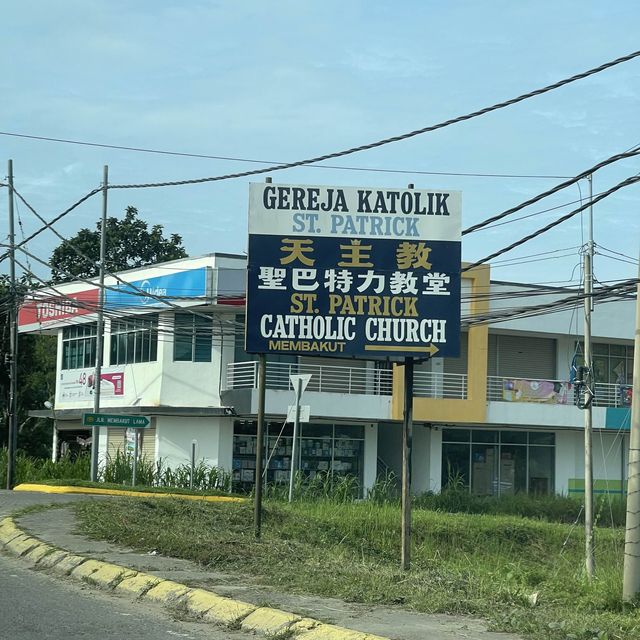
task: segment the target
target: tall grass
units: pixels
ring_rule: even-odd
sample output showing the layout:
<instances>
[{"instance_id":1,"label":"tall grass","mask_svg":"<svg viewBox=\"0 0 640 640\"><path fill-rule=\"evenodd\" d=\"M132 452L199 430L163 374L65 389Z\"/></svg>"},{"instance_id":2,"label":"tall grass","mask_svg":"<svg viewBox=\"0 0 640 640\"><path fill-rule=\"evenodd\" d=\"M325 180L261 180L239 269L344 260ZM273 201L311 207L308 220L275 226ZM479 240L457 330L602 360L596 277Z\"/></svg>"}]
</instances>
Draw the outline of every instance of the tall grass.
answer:
<instances>
[{"instance_id":1,"label":"tall grass","mask_svg":"<svg viewBox=\"0 0 640 640\"><path fill-rule=\"evenodd\" d=\"M145 550L154 549L169 556L189 558L222 571L251 576L251 581L282 589L340 598L354 602L401 605L413 611L475 615L489 618L495 628L538 640L637 640L640 636L639 609L624 609L621 596L624 531L601 529L597 538L597 580L587 581L584 570L584 534L581 527L513 516L440 513L425 509L414 510L412 542L412 569L408 573L399 568L401 516L398 504L368 501L346 502L331 499L299 500L291 505L272 500L265 503L263 534L259 542L254 537L252 504L205 504L174 501L130 500L82 503L78 507L82 529L93 535Z\"/></svg>"},{"instance_id":2,"label":"tall grass","mask_svg":"<svg viewBox=\"0 0 640 640\"><path fill-rule=\"evenodd\" d=\"M454 485L437 494L429 492L413 497L413 509L446 513L504 515L567 524L580 524L584 522L583 498L558 495L535 495L521 494L497 496L481 496L472 494L463 486ZM294 502L308 502L323 501L335 504L346 504L358 501L361 495L375 505L398 505L400 500L397 477L392 472L378 478L372 487L363 493L357 478L350 476L333 476L329 473L318 474L312 479L305 478L303 474L297 474L294 480L293 497ZM623 527L626 519L626 499L619 496L602 495L595 498L595 523L603 527ZM265 486L264 498L276 501L288 501L288 484L270 483Z\"/></svg>"},{"instance_id":3,"label":"tall grass","mask_svg":"<svg viewBox=\"0 0 640 640\"><path fill-rule=\"evenodd\" d=\"M16 465L15 472L16 484L49 480L64 479L89 480L90 474L90 456L79 456L75 458L64 456L54 463L51 459L32 458L19 451L16 457ZM7 460L7 451L4 447L0 452L0 486L6 486Z\"/></svg>"},{"instance_id":4,"label":"tall grass","mask_svg":"<svg viewBox=\"0 0 640 640\"><path fill-rule=\"evenodd\" d=\"M90 456L86 454L75 457L63 456L56 462L46 459L33 458L19 452L16 461L16 484L56 480L90 481ZM191 488L191 467L184 464L174 468L169 468L162 459L155 463L144 456L138 460L136 472L136 482L138 486L174 488ZM220 467L208 466L201 460L194 468L193 489L197 491L220 491L229 492L231 488L231 475ZM131 484L133 472L133 455L117 451L114 456L108 456L106 462L99 470L99 477L101 481L111 484ZM6 486L7 449L0 449L0 486Z\"/></svg>"}]
</instances>

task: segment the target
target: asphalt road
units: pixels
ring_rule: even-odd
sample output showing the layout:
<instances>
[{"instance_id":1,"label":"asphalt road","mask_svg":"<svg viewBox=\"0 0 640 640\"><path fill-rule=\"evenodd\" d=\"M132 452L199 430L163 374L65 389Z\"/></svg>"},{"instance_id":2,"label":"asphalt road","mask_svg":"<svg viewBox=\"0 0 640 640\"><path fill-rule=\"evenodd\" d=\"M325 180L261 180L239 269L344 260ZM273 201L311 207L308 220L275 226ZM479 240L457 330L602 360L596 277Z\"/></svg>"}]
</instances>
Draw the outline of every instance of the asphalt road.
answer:
<instances>
[{"instance_id":1,"label":"asphalt road","mask_svg":"<svg viewBox=\"0 0 640 640\"><path fill-rule=\"evenodd\" d=\"M0 554L0 640L119 640L130 638L137 640L157 640L177 638L200 640L234 640L248 637L244 633L227 631L209 624L182 621L175 619L159 607L136 602L83 587L69 581L27 568L25 562Z\"/></svg>"},{"instance_id":2,"label":"asphalt road","mask_svg":"<svg viewBox=\"0 0 640 640\"><path fill-rule=\"evenodd\" d=\"M75 582L28 568L25 562L0 553L0 640L121 640L128 637L137 640L158 640L175 638L221 640L247 639L244 633L227 631L209 624L180 620L158 606L129 600L125 598L87 588ZM30 505L72 502L81 499L96 499L74 496L0 491L0 517Z\"/></svg>"},{"instance_id":3,"label":"asphalt road","mask_svg":"<svg viewBox=\"0 0 640 640\"><path fill-rule=\"evenodd\" d=\"M13 512L26 507L36 505L67 503L79 500L96 498L78 495L50 494L31 492L12 491L0 490L0 518L10 515Z\"/></svg>"}]
</instances>

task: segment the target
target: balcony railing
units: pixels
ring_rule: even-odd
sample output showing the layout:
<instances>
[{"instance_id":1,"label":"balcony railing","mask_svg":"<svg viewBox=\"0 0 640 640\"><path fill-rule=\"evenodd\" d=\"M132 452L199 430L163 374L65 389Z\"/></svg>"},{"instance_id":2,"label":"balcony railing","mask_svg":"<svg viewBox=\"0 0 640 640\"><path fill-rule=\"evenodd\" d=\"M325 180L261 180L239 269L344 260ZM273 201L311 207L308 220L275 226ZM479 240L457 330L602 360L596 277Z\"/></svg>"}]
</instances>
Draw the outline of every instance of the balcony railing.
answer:
<instances>
[{"instance_id":1,"label":"balcony railing","mask_svg":"<svg viewBox=\"0 0 640 640\"><path fill-rule=\"evenodd\" d=\"M467 374L444 373L424 371L416 371L414 375L414 396L418 397L451 399L467 399Z\"/></svg>"},{"instance_id":2,"label":"balcony railing","mask_svg":"<svg viewBox=\"0 0 640 640\"><path fill-rule=\"evenodd\" d=\"M307 387L308 391L365 395L390 396L392 392L393 372L387 369L374 369L370 368L290 363L267 363L266 383L267 389L284 390L293 390L289 376L293 374L311 374L311 379ZM465 399L467 395L467 376L462 374L443 373L416 371L414 377L414 396L419 397L456 399ZM227 369L226 390L249 388L257 388L258 372L258 361L230 363Z\"/></svg>"},{"instance_id":3,"label":"balcony railing","mask_svg":"<svg viewBox=\"0 0 640 640\"><path fill-rule=\"evenodd\" d=\"M307 391L348 394L369 395L392 395L392 371L359 367L289 363L267 363L266 380L267 389L284 390L293 390L289 375L294 374L311 374L311 378L307 387ZM258 370L258 362L253 361L228 364L226 386L227 390L249 388L257 388Z\"/></svg>"},{"instance_id":4,"label":"balcony railing","mask_svg":"<svg viewBox=\"0 0 640 640\"><path fill-rule=\"evenodd\" d=\"M495 401L565 405L575 405L575 386L566 381L509 377L489 376L487 382L487 400ZM593 406L604 407L630 407L624 391L625 387L617 384L603 383L596 383ZM514 381L528 383L520 386L524 391L524 397L517 398L516 390L509 388ZM538 396L536 398L536 389L540 389ZM529 389L531 390L529 397L526 397Z\"/></svg>"}]
</instances>

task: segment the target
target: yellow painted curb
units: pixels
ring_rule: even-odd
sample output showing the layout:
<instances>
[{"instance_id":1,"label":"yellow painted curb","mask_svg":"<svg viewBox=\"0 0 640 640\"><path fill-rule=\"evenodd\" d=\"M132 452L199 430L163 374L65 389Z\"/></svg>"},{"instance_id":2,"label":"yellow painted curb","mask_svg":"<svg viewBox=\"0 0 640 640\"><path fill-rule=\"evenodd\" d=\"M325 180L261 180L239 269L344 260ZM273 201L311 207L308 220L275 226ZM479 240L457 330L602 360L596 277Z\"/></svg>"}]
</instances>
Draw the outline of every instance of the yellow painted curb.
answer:
<instances>
[{"instance_id":1,"label":"yellow painted curb","mask_svg":"<svg viewBox=\"0 0 640 640\"><path fill-rule=\"evenodd\" d=\"M236 601L213 593L202 589L192 589L187 594L184 601L189 611L195 615L201 616L206 620L219 624L230 625L247 616L257 609L257 607L240 601Z\"/></svg>"},{"instance_id":2,"label":"yellow painted curb","mask_svg":"<svg viewBox=\"0 0 640 640\"><path fill-rule=\"evenodd\" d=\"M301 621L301 617L291 613L267 607L261 607L253 612L242 621L240 629L258 632L268 636L276 635L286 630L293 624Z\"/></svg>"},{"instance_id":3,"label":"yellow painted curb","mask_svg":"<svg viewBox=\"0 0 640 640\"><path fill-rule=\"evenodd\" d=\"M174 493L161 493L138 491L132 491L90 487L58 486L39 484L31 484L25 483L16 486L13 491L21 491L38 492L50 494L71 494L94 495L106 495L126 497L167 498L176 498L190 500L198 500L210 502L244 502L248 499L231 496L209 496L193 495Z\"/></svg>"},{"instance_id":4,"label":"yellow painted curb","mask_svg":"<svg viewBox=\"0 0 640 640\"><path fill-rule=\"evenodd\" d=\"M0 523L0 543L17 555L22 555L41 568L48 568L60 574L89 582L94 585L118 591L167 605L182 601L191 613L200 616L202 620L228 626L237 625L241 619L241 630L257 632L270 638L285 633L292 633L301 640L389 640L381 636L321 623L316 620L269 607L258 608L254 605L222 596L202 589L191 589L182 584L143 573L139 573L125 567L79 556L51 546L22 532L11 518L4 518ZM3 540L10 537L9 543Z\"/></svg>"},{"instance_id":5,"label":"yellow painted curb","mask_svg":"<svg viewBox=\"0 0 640 640\"><path fill-rule=\"evenodd\" d=\"M185 594L190 590L184 585L168 580L164 580L149 590L143 597L150 600L166 604L172 604Z\"/></svg>"},{"instance_id":6,"label":"yellow painted curb","mask_svg":"<svg viewBox=\"0 0 640 640\"><path fill-rule=\"evenodd\" d=\"M40 541L25 534L13 539L5 545L10 552L17 556L21 556L32 550L32 549L40 544Z\"/></svg>"},{"instance_id":7,"label":"yellow painted curb","mask_svg":"<svg viewBox=\"0 0 640 640\"><path fill-rule=\"evenodd\" d=\"M322 623L306 631L302 631L296 635L296 639L305 640L388 640L387 638L381 637L376 635L327 624Z\"/></svg>"},{"instance_id":8,"label":"yellow painted curb","mask_svg":"<svg viewBox=\"0 0 640 640\"><path fill-rule=\"evenodd\" d=\"M72 571L86 560L84 557L69 553L65 553L63 557L51 567L54 571L63 575L69 575ZM46 562L46 557L43 561Z\"/></svg>"},{"instance_id":9,"label":"yellow painted curb","mask_svg":"<svg viewBox=\"0 0 640 640\"><path fill-rule=\"evenodd\" d=\"M83 562L77 566L71 571L70 576L75 579L79 579L79 580L88 578L92 574L96 572L103 567L104 563L98 560L88 559Z\"/></svg>"},{"instance_id":10,"label":"yellow painted curb","mask_svg":"<svg viewBox=\"0 0 640 640\"><path fill-rule=\"evenodd\" d=\"M52 553L45 556L37 562L39 568L49 569L54 567L60 562L68 556L67 552L59 549L57 549Z\"/></svg>"},{"instance_id":11,"label":"yellow painted curb","mask_svg":"<svg viewBox=\"0 0 640 640\"><path fill-rule=\"evenodd\" d=\"M139 597L162 581L161 579L151 575L143 573L139 573L131 577L126 578L116 585L115 590L120 592L127 593L135 597Z\"/></svg>"},{"instance_id":12,"label":"yellow painted curb","mask_svg":"<svg viewBox=\"0 0 640 640\"><path fill-rule=\"evenodd\" d=\"M4 544L8 543L9 541L18 536L24 534L21 530L17 528L12 518L6 516L0 523L0 542Z\"/></svg>"},{"instance_id":13,"label":"yellow painted curb","mask_svg":"<svg viewBox=\"0 0 640 640\"><path fill-rule=\"evenodd\" d=\"M35 564L37 564L40 560L54 551L54 547L51 546L45 543L41 543L25 555L24 557Z\"/></svg>"},{"instance_id":14,"label":"yellow painted curb","mask_svg":"<svg viewBox=\"0 0 640 640\"><path fill-rule=\"evenodd\" d=\"M119 582L126 578L129 578L135 576L137 572L114 564L103 562L98 570L87 578L88 582L107 589L112 588Z\"/></svg>"}]
</instances>

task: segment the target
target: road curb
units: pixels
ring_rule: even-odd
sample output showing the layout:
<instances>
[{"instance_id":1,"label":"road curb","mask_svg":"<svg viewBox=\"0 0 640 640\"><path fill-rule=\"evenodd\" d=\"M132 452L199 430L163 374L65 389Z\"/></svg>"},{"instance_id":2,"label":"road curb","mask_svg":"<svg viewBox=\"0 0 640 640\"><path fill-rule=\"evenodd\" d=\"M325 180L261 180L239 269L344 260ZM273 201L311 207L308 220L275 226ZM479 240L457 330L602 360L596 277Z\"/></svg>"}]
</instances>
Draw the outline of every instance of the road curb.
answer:
<instances>
[{"instance_id":1,"label":"road curb","mask_svg":"<svg viewBox=\"0 0 640 640\"><path fill-rule=\"evenodd\" d=\"M35 483L22 483L13 488L14 491L38 492L49 494L69 494L92 495L103 495L125 497L162 498L175 498L189 500L199 500L209 502L245 502L246 498L231 496L212 496L174 493L162 493L128 490L123 490L93 487L65 486L39 484Z\"/></svg>"},{"instance_id":2,"label":"road curb","mask_svg":"<svg viewBox=\"0 0 640 640\"><path fill-rule=\"evenodd\" d=\"M22 531L10 516L0 520L0 546L12 555L26 559L35 567L45 569L98 588L138 599L142 598L170 607L183 606L193 615L205 622L210 622L223 627L243 630L275 640L282 637L304 640L390 640L383 637L328 624L278 609L258 606L219 595L203 589L189 587L185 585L118 565L74 554L52 546Z\"/></svg>"}]
</instances>

